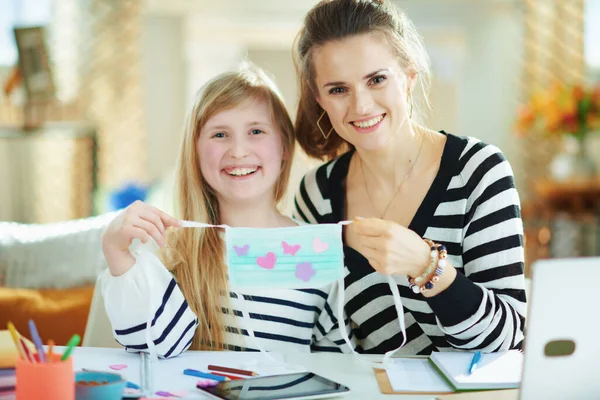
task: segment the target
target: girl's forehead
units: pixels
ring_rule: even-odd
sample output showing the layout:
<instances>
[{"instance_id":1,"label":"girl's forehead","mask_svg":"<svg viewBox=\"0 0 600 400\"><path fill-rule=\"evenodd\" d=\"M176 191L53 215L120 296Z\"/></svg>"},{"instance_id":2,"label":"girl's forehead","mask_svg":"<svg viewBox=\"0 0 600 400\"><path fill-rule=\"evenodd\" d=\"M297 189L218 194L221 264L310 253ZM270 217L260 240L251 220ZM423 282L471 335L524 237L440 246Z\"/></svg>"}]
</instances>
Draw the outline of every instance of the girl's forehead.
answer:
<instances>
[{"instance_id":1,"label":"girl's forehead","mask_svg":"<svg viewBox=\"0 0 600 400\"><path fill-rule=\"evenodd\" d=\"M268 102L264 99L258 98L248 98L237 105L217 112L208 119L204 125L204 129L210 128L213 126L219 126L224 124L231 125L239 125L243 123L248 124L255 123L270 124L272 123L271 112Z\"/></svg>"}]
</instances>

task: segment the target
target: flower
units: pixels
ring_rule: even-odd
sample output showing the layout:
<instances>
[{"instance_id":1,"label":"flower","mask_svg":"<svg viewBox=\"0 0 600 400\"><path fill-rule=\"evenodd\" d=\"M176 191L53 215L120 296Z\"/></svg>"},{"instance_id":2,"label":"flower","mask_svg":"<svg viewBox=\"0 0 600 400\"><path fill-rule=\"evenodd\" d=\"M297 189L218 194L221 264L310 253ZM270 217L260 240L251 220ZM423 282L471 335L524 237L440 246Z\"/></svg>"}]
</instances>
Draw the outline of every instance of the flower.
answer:
<instances>
[{"instance_id":1,"label":"flower","mask_svg":"<svg viewBox=\"0 0 600 400\"><path fill-rule=\"evenodd\" d=\"M567 86L559 83L555 83L545 90L534 92L529 100L518 109L515 126L515 130L518 135L523 136L537 132L547 135L570 134L579 139L583 139L587 133L600 128L600 83L590 87L575 85Z\"/></svg>"}]
</instances>

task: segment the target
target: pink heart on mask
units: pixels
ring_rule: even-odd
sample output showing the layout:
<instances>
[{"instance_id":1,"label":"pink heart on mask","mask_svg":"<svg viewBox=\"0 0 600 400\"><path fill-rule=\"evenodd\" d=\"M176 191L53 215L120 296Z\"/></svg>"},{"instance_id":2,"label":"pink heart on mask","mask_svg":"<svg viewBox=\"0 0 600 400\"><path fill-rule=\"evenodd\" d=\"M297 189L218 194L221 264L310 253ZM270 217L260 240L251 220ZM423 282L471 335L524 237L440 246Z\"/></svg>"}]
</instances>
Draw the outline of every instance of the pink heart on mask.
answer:
<instances>
[{"instance_id":1,"label":"pink heart on mask","mask_svg":"<svg viewBox=\"0 0 600 400\"><path fill-rule=\"evenodd\" d=\"M113 365L109 365L109 368L115 370L121 370L127 368L128 366L124 364L117 364Z\"/></svg>"},{"instance_id":2,"label":"pink heart on mask","mask_svg":"<svg viewBox=\"0 0 600 400\"><path fill-rule=\"evenodd\" d=\"M312 244L314 253L321 253L327 251L329 248L329 244L320 240L318 237L315 237Z\"/></svg>"},{"instance_id":3,"label":"pink heart on mask","mask_svg":"<svg viewBox=\"0 0 600 400\"><path fill-rule=\"evenodd\" d=\"M274 253L272 252L268 252L265 257L261 256L257 257L256 263L261 267L265 269L273 269L275 265L276 261L276 257Z\"/></svg>"}]
</instances>

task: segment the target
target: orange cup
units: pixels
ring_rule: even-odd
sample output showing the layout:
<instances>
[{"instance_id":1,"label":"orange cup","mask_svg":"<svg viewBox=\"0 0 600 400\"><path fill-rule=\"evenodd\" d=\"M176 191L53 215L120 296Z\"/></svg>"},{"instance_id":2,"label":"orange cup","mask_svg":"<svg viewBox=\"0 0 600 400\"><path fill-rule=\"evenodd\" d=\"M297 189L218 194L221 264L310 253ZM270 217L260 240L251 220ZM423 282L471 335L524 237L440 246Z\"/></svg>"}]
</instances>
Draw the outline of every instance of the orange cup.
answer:
<instances>
[{"instance_id":1,"label":"orange cup","mask_svg":"<svg viewBox=\"0 0 600 400\"><path fill-rule=\"evenodd\" d=\"M16 400L36 400L40 399L49 400L75 400L75 377L72 358L71 356L65 361L60 361L61 355L57 354L53 356L54 362L34 363L18 358L16 365Z\"/></svg>"}]
</instances>

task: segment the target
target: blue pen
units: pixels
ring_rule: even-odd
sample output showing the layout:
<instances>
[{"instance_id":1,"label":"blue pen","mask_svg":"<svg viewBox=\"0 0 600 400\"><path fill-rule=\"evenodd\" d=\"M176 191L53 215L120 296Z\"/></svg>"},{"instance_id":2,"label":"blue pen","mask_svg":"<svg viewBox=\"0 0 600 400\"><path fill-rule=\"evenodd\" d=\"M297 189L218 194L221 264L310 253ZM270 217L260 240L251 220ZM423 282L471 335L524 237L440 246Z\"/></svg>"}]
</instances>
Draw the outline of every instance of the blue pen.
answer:
<instances>
[{"instance_id":1,"label":"blue pen","mask_svg":"<svg viewBox=\"0 0 600 400\"><path fill-rule=\"evenodd\" d=\"M481 352L475 352L471 361L468 372L470 376L477 367L480 360L481 360L482 354Z\"/></svg>"},{"instance_id":2,"label":"blue pen","mask_svg":"<svg viewBox=\"0 0 600 400\"><path fill-rule=\"evenodd\" d=\"M186 369L182 372L186 375L202 378L214 380L220 382L228 380L226 377L215 375L208 373L206 373L192 369Z\"/></svg>"},{"instance_id":3,"label":"blue pen","mask_svg":"<svg viewBox=\"0 0 600 400\"><path fill-rule=\"evenodd\" d=\"M35 346L38 354L39 360L42 363L46 362L45 355L42 342L36 327L34 321L30 319L29 322L29 327L32 339Z\"/></svg>"}]
</instances>

